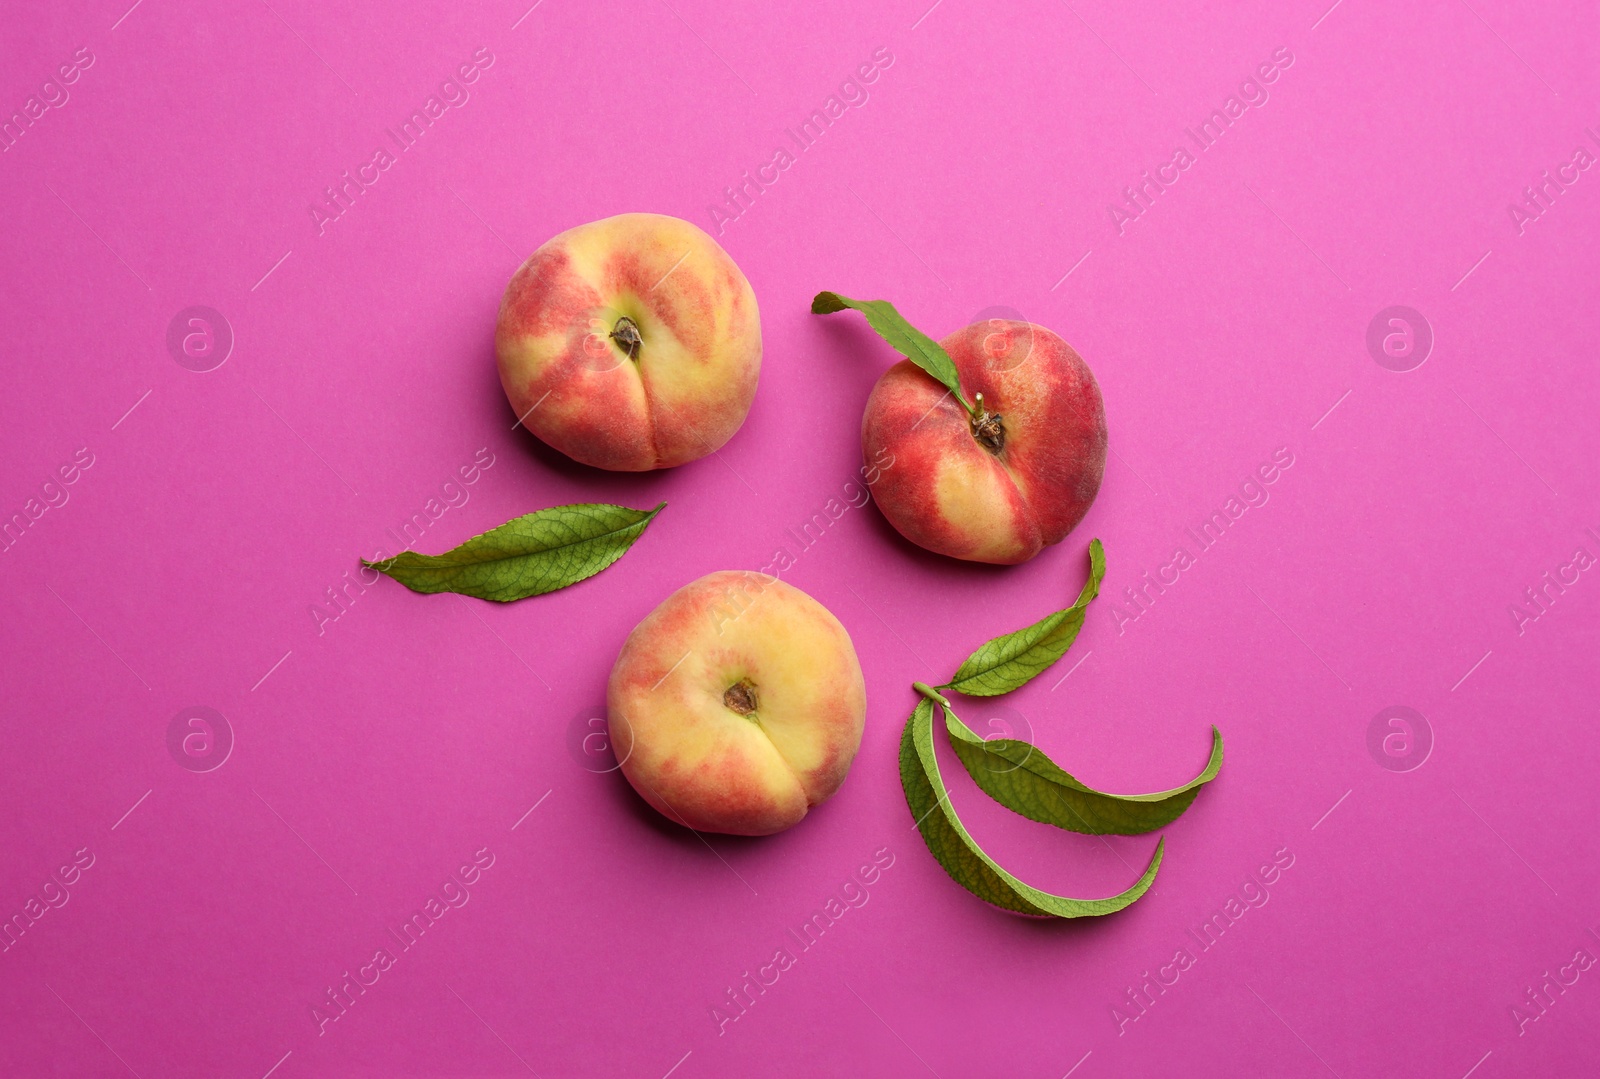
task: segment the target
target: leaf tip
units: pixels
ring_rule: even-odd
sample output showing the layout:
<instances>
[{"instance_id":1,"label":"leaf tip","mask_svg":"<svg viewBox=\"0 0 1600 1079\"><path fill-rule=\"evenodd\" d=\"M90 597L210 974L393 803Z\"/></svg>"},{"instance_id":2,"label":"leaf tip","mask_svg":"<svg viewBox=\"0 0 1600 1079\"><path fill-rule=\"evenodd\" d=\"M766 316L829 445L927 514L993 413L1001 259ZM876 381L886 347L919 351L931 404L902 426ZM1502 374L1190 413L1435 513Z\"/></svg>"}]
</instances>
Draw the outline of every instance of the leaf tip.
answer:
<instances>
[{"instance_id":1,"label":"leaf tip","mask_svg":"<svg viewBox=\"0 0 1600 1079\"><path fill-rule=\"evenodd\" d=\"M821 291L812 299L810 311L814 314L822 314L838 312L846 307L838 293L828 291Z\"/></svg>"}]
</instances>

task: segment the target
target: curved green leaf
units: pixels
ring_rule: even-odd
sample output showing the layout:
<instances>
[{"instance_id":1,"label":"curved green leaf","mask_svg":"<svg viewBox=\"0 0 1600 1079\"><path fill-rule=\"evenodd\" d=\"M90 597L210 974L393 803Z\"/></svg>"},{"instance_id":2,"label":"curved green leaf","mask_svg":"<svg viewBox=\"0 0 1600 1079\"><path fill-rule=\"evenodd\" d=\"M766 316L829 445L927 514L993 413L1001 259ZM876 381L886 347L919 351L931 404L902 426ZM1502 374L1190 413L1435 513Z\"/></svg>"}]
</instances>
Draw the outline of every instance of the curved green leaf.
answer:
<instances>
[{"instance_id":1,"label":"curved green leaf","mask_svg":"<svg viewBox=\"0 0 1600 1079\"><path fill-rule=\"evenodd\" d=\"M934 752L932 733L933 701L922 699L904 727L900 755L901 779L909 806L929 850L956 882L990 904L1023 914L1068 918L1105 915L1126 907L1143 895L1153 882L1163 856L1164 840L1159 842L1146 869L1136 883L1121 894L1104 899L1084 900L1055 895L1029 886L1003 869L976 844L951 806Z\"/></svg>"},{"instance_id":2,"label":"curved green leaf","mask_svg":"<svg viewBox=\"0 0 1600 1079\"><path fill-rule=\"evenodd\" d=\"M1071 607L1054 613L1027 627L988 641L969 656L942 690L954 690L970 696L996 696L1019 688L1060 659L1072 644L1083 624L1088 604L1097 596L1106 568L1103 546L1097 537L1089 545L1090 572L1077 600Z\"/></svg>"},{"instance_id":3,"label":"curved green leaf","mask_svg":"<svg viewBox=\"0 0 1600 1079\"><path fill-rule=\"evenodd\" d=\"M815 314L833 313L849 308L864 314L873 330L894 348L948 389L969 413L974 409L961 392L957 369L947 352L935 341L910 324L889 302L883 300L857 301L829 291L817 293L812 302L811 311Z\"/></svg>"},{"instance_id":4,"label":"curved green leaf","mask_svg":"<svg viewBox=\"0 0 1600 1079\"><path fill-rule=\"evenodd\" d=\"M994 800L1029 819L1079 833L1131 835L1151 832L1177 819L1195 799L1200 788L1216 777L1223 762L1223 738L1215 725L1209 762L1199 776L1178 788L1144 795L1115 795L1090 788L1059 767L1048 756L1027 742L1009 739L985 740L963 723L950 708L945 708L946 728L955 752L977 785Z\"/></svg>"},{"instance_id":5,"label":"curved green leaf","mask_svg":"<svg viewBox=\"0 0 1600 1079\"><path fill-rule=\"evenodd\" d=\"M382 572L418 593L453 592L502 603L554 591L595 575L619 559L667 503L663 503L648 511L607 504L578 504L554 507L521 516L476 537L441 555L424 555L408 551L383 561L363 561L363 565Z\"/></svg>"}]
</instances>

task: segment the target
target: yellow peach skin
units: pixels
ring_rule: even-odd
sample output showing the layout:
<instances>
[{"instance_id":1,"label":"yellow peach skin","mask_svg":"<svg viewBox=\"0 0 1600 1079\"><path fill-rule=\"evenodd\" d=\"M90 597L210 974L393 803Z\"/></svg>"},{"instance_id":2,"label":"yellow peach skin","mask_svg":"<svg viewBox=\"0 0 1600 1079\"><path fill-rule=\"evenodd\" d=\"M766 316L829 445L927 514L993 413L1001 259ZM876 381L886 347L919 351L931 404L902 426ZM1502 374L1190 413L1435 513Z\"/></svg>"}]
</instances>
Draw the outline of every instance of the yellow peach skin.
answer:
<instances>
[{"instance_id":1,"label":"yellow peach skin","mask_svg":"<svg viewBox=\"0 0 1600 1079\"><path fill-rule=\"evenodd\" d=\"M607 698L611 739L623 772L640 795L666 817L697 831L763 836L790 828L839 789L859 748L865 719L865 690L861 669L847 631L829 611L805 592L756 572L726 571L704 576L673 593L630 633L610 675Z\"/></svg>"},{"instance_id":2,"label":"yellow peach skin","mask_svg":"<svg viewBox=\"0 0 1600 1079\"><path fill-rule=\"evenodd\" d=\"M706 233L685 221L657 214L629 213L578 226L547 241L513 275L500 306L494 342L502 386L520 422L543 441L581 463L612 470L641 471L678 465L707 455L723 445L741 427L756 391L762 351L759 314L752 287L729 255Z\"/></svg>"}]
</instances>

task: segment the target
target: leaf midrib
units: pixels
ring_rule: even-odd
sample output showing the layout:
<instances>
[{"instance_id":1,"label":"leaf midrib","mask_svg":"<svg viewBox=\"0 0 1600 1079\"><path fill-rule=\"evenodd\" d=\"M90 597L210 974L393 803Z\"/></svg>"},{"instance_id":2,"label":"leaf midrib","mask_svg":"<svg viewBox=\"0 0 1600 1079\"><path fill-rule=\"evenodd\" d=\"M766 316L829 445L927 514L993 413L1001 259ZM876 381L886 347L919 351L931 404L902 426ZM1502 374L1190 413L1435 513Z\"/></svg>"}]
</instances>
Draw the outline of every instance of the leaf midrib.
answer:
<instances>
[{"instance_id":1,"label":"leaf midrib","mask_svg":"<svg viewBox=\"0 0 1600 1079\"><path fill-rule=\"evenodd\" d=\"M594 535L542 548L540 550L501 555L494 557L428 567L442 572L487 564L495 562L538 557L583 544L596 542L646 523L665 506L664 502L644 516L627 525ZM402 552L431 560L448 559L453 552L446 552L440 555L424 555L414 551Z\"/></svg>"}]
</instances>

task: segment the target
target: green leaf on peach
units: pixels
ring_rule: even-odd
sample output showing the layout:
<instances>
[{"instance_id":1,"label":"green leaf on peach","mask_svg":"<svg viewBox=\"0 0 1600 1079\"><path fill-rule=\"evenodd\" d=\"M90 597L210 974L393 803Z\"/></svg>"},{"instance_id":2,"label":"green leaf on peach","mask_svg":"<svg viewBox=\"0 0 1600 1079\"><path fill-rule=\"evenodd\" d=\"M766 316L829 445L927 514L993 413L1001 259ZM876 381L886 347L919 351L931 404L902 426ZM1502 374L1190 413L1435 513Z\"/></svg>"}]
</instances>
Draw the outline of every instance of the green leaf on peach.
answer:
<instances>
[{"instance_id":1,"label":"green leaf on peach","mask_svg":"<svg viewBox=\"0 0 1600 1079\"><path fill-rule=\"evenodd\" d=\"M871 328L895 349L949 390L970 414L975 408L962 393L957 369L949 354L935 341L909 323L887 300L862 301L851 299L830 291L817 293L812 302L811 311L815 314L834 313L848 308L864 313Z\"/></svg>"},{"instance_id":2,"label":"green leaf on peach","mask_svg":"<svg viewBox=\"0 0 1600 1079\"><path fill-rule=\"evenodd\" d=\"M418 593L451 592L499 602L508 602L558 590L599 573L621 558L665 505L664 501L653 510L638 510L610 504L577 504L553 507L526 514L475 537L441 555L425 555L407 551L387 560L363 561L363 565L378 570Z\"/></svg>"}]
</instances>

